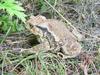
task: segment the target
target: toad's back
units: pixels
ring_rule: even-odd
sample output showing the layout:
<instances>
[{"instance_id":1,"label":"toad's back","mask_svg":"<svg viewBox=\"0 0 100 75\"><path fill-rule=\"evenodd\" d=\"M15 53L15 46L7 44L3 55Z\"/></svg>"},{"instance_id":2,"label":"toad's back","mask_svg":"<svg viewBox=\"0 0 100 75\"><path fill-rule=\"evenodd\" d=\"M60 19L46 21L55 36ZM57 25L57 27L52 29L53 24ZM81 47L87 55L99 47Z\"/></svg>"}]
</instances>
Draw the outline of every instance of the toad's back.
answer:
<instances>
[{"instance_id":1,"label":"toad's back","mask_svg":"<svg viewBox=\"0 0 100 75\"><path fill-rule=\"evenodd\" d=\"M47 21L40 25L49 25L47 26L49 31L55 35L55 37L59 38L58 39L63 41L64 40L75 40L76 42L77 39L67 28L65 25L66 24L62 22L57 20L52 19L48 19Z\"/></svg>"}]
</instances>

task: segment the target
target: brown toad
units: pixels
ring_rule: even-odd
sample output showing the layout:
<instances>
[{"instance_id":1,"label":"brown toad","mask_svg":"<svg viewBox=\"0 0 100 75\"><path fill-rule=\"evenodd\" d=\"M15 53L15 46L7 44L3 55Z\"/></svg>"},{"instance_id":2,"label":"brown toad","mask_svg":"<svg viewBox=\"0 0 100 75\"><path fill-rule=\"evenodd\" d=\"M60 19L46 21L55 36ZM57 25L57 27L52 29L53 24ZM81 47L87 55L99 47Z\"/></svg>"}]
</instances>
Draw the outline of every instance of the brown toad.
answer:
<instances>
[{"instance_id":1,"label":"brown toad","mask_svg":"<svg viewBox=\"0 0 100 75\"><path fill-rule=\"evenodd\" d=\"M63 22L57 20L51 19L47 19L43 16L39 15L35 16L30 17L30 19L26 22L31 25L32 25L31 31L32 33L40 36L42 41L43 42L44 42L48 41L49 43L50 48L53 48L58 49L59 55L60 53L63 57L64 58L69 58L77 56L81 51L81 46L79 42L76 40L78 40L76 36L71 32L70 32ZM43 39L45 38L46 40ZM60 51L62 52L59 52Z\"/></svg>"}]
</instances>

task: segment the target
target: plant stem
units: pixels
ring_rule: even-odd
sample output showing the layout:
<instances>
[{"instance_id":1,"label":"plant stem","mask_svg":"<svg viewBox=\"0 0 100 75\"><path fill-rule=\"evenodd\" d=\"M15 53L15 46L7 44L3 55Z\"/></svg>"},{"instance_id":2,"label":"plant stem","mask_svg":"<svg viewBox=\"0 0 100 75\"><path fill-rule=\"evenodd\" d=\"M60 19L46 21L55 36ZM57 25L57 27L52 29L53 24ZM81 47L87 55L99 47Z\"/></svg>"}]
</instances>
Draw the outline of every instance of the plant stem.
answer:
<instances>
[{"instance_id":1,"label":"plant stem","mask_svg":"<svg viewBox=\"0 0 100 75\"><path fill-rule=\"evenodd\" d=\"M6 33L6 34L2 40L0 44L4 44L3 43L7 37L11 29L11 26L10 26Z\"/></svg>"}]
</instances>

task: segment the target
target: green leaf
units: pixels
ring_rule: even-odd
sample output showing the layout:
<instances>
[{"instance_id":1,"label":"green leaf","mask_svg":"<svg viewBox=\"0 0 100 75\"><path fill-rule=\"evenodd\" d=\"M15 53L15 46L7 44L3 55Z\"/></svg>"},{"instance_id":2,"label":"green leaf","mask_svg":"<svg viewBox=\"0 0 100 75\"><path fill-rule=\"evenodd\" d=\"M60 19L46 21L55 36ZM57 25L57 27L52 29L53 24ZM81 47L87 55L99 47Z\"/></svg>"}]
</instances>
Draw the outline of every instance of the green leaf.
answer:
<instances>
[{"instance_id":1,"label":"green leaf","mask_svg":"<svg viewBox=\"0 0 100 75\"><path fill-rule=\"evenodd\" d=\"M7 13L11 15L9 16L13 16L15 14L13 10L8 8L6 11L9 12Z\"/></svg>"},{"instance_id":2,"label":"green leaf","mask_svg":"<svg viewBox=\"0 0 100 75\"><path fill-rule=\"evenodd\" d=\"M23 13L24 12L14 11L14 14L20 19L24 22L26 21L25 17L27 16Z\"/></svg>"},{"instance_id":3,"label":"green leaf","mask_svg":"<svg viewBox=\"0 0 100 75\"><path fill-rule=\"evenodd\" d=\"M16 25L17 29L17 31L21 31L25 29L26 28L22 25Z\"/></svg>"},{"instance_id":4,"label":"green leaf","mask_svg":"<svg viewBox=\"0 0 100 75\"><path fill-rule=\"evenodd\" d=\"M0 9L5 9L5 6L4 5L0 3Z\"/></svg>"},{"instance_id":5,"label":"green leaf","mask_svg":"<svg viewBox=\"0 0 100 75\"><path fill-rule=\"evenodd\" d=\"M42 13L47 11L47 6L46 5L42 5L41 7L41 11Z\"/></svg>"},{"instance_id":6,"label":"green leaf","mask_svg":"<svg viewBox=\"0 0 100 75\"><path fill-rule=\"evenodd\" d=\"M9 16L14 16L15 15L24 22L25 22L26 18L25 20L26 14L25 16L24 12L21 11L25 11L22 7L17 4L15 4L15 0L6 0L8 1L5 0L4 3L0 3L0 9L6 9L7 13L11 15Z\"/></svg>"},{"instance_id":7,"label":"green leaf","mask_svg":"<svg viewBox=\"0 0 100 75\"><path fill-rule=\"evenodd\" d=\"M2 29L5 33L9 27L6 23L2 26Z\"/></svg>"},{"instance_id":8,"label":"green leaf","mask_svg":"<svg viewBox=\"0 0 100 75\"><path fill-rule=\"evenodd\" d=\"M19 11L25 11L23 8L17 5L13 5L13 8L12 9Z\"/></svg>"},{"instance_id":9,"label":"green leaf","mask_svg":"<svg viewBox=\"0 0 100 75\"><path fill-rule=\"evenodd\" d=\"M4 0L5 3L15 3L15 0Z\"/></svg>"}]
</instances>

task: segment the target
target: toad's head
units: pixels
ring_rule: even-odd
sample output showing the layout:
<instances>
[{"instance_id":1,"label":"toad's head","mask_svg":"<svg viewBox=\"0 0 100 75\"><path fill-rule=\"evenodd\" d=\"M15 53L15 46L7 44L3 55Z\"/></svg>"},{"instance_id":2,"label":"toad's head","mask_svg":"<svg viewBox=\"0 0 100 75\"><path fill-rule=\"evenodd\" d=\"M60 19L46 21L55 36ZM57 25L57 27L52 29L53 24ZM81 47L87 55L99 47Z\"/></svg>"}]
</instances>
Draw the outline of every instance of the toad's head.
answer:
<instances>
[{"instance_id":1,"label":"toad's head","mask_svg":"<svg viewBox=\"0 0 100 75\"><path fill-rule=\"evenodd\" d=\"M44 32L48 30L47 28L48 28L46 23L45 22L47 21L46 17L45 17L41 15L36 15L38 16L31 16L29 20L28 19L27 24L29 24L30 28L32 33L36 35L43 36Z\"/></svg>"},{"instance_id":2,"label":"toad's head","mask_svg":"<svg viewBox=\"0 0 100 75\"><path fill-rule=\"evenodd\" d=\"M29 24L34 25L32 26L38 25L46 21L47 20L46 17L45 17L41 15L36 15L38 16L31 16L29 20L26 22Z\"/></svg>"}]
</instances>

